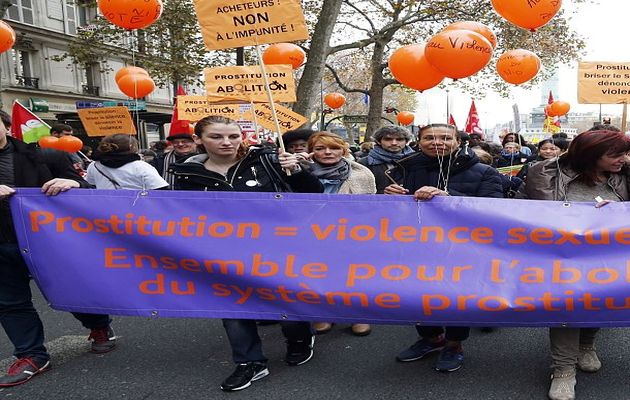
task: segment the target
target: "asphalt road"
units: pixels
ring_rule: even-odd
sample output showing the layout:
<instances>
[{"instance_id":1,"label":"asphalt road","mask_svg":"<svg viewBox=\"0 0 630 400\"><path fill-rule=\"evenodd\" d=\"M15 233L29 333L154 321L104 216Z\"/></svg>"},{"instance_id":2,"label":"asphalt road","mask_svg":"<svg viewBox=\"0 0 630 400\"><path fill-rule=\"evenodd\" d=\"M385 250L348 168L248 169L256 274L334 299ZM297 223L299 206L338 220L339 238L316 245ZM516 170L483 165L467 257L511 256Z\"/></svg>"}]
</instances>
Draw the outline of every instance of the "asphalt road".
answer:
<instances>
[{"instance_id":1,"label":"asphalt road","mask_svg":"<svg viewBox=\"0 0 630 400\"><path fill-rule=\"evenodd\" d=\"M185 400L230 399L366 400L371 399L546 399L549 381L547 329L504 328L492 333L484 333L474 329L471 337L465 344L466 365L459 371L447 374L435 372L432 368L433 358L410 363L395 362L395 354L416 340L415 329L404 326L377 326L369 337L353 337L345 326L335 326L332 332L317 337L313 360L299 367L289 367L283 361L285 347L279 326L260 327L271 375L239 393L222 393L218 384L233 371L228 344L220 321L197 319L156 319L115 317L115 329L120 338L117 350L105 355L88 354L87 332L70 314L51 310L37 291L36 304L45 325L48 345L53 357L53 369L18 387L0 389L0 399L29 400L120 399ZM630 384L628 378L630 341L627 329L609 329L602 331L598 345L604 367L596 374L578 374L577 399L630 399ZM4 334L0 332L0 367L4 371L10 362L12 349Z\"/></svg>"}]
</instances>

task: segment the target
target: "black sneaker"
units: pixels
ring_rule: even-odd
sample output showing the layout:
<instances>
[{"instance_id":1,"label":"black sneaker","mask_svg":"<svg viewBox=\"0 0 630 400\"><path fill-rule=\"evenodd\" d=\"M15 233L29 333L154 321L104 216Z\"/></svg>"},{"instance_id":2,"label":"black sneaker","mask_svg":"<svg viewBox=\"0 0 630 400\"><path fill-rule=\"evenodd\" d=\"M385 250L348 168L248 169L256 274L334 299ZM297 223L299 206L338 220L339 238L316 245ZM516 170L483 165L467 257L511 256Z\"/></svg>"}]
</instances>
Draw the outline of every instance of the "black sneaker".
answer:
<instances>
[{"instance_id":1,"label":"black sneaker","mask_svg":"<svg viewBox=\"0 0 630 400\"><path fill-rule=\"evenodd\" d=\"M442 372L452 372L457 370L461 368L463 364L464 360L464 356L463 351L461 347L453 347L445 346L440 353L437 361L435 367L436 370Z\"/></svg>"},{"instance_id":2,"label":"black sneaker","mask_svg":"<svg viewBox=\"0 0 630 400\"><path fill-rule=\"evenodd\" d=\"M113 350L116 346L116 337L114 332L110 325L109 327L98 329L92 329L90 334L87 340L92 340L91 349L92 353L100 354L109 352Z\"/></svg>"},{"instance_id":3,"label":"black sneaker","mask_svg":"<svg viewBox=\"0 0 630 400\"><path fill-rule=\"evenodd\" d=\"M50 361L40 361L36 359L28 357L24 358L19 358L9 366L7 374L0 378L0 387L6 387L19 385L26 382L39 373L44 372L50 369Z\"/></svg>"},{"instance_id":4,"label":"black sneaker","mask_svg":"<svg viewBox=\"0 0 630 400\"><path fill-rule=\"evenodd\" d=\"M238 364L234 372L229 377L225 379L221 385L221 390L226 391L236 391L244 389L250 386L252 382L263 378L269 374L266 364L261 362L248 362L250 363Z\"/></svg>"},{"instance_id":5,"label":"black sneaker","mask_svg":"<svg viewBox=\"0 0 630 400\"><path fill-rule=\"evenodd\" d=\"M313 349L315 338L314 334L310 339L305 340L291 341L287 341L287 351L286 355L285 360L289 366L296 366L301 365L309 361L312 357L314 353Z\"/></svg>"}]
</instances>

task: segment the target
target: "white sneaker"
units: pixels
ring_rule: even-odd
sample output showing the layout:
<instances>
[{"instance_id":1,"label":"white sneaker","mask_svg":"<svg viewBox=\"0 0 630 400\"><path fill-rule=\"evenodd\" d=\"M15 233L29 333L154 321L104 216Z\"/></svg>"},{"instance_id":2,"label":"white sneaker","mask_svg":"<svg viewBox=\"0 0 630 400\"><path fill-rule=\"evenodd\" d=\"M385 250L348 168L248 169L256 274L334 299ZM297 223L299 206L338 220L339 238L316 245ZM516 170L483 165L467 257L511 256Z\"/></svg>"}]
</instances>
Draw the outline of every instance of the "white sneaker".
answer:
<instances>
[{"instance_id":1,"label":"white sneaker","mask_svg":"<svg viewBox=\"0 0 630 400\"><path fill-rule=\"evenodd\" d=\"M579 349L578 362L578 368L585 372L595 372L599 370L602 365L595 351L594 347L582 347L582 345Z\"/></svg>"},{"instance_id":2,"label":"white sneaker","mask_svg":"<svg viewBox=\"0 0 630 400\"><path fill-rule=\"evenodd\" d=\"M552 375L552 380L548 395L550 400L575 400L575 392L576 378L574 373L565 373L563 374L556 374Z\"/></svg>"}]
</instances>

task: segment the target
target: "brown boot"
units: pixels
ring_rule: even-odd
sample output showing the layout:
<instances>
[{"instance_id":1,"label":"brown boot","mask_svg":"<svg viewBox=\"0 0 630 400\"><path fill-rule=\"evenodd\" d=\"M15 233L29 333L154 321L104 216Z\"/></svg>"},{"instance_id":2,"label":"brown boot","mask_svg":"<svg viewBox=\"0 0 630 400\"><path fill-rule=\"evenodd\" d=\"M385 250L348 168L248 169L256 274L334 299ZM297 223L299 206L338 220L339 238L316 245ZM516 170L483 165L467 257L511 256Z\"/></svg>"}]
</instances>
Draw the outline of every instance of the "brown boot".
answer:
<instances>
[{"instance_id":1,"label":"brown boot","mask_svg":"<svg viewBox=\"0 0 630 400\"><path fill-rule=\"evenodd\" d=\"M371 328L369 324L352 324L352 325L351 329L353 334L357 336L366 336L370 334L371 332Z\"/></svg>"},{"instance_id":2,"label":"brown boot","mask_svg":"<svg viewBox=\"0 0 630 400\"><path fill-rule=\"evenodd\" d=\"M314 329L316 334L321 334L328 333L332 328L333 324L329 322L314 322L312 325L313 329Z\"/></svg>"}]
</instances>

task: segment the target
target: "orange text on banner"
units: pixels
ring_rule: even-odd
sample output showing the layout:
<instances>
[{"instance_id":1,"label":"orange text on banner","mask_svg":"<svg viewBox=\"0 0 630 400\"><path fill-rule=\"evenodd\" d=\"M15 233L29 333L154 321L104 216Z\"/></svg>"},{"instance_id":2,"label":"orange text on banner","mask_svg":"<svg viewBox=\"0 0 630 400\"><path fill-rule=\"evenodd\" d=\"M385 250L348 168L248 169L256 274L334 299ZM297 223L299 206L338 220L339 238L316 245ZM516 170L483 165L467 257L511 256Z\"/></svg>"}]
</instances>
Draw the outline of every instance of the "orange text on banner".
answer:
<instances>
[{"instance_id":1,"label":"orange text on banner","mask_svg":"<svg viewBox=\"0 0 630 400\"><path fill-rule=\"evenodd\" d=\"M297 129L309 120L301 115L300 115L285 107L275 104L275 109L281 132L282 133L287 131ZM256 103L253 111L256 115L256 120L258 124L274 132L276 129L271 108L268 103ZM245 119L254 120L251 112L244 115Z\"/></svg>"},{"instance_id":2,"label":"orange text on banner","mask_svg":"<svg viewBox=\"0 0 630 400\"><path fill-rule=\"evenodd\" d=\"M201 0L195 0L194 4L206 47L211 50L224 49L270 43L304 40L309 38L308 32L301 7L300 0L219 0L215 1Z\"/></svg>"},{"instance_id":3,"label":"orange text on banner","mask_svg":"<svg viewBox=\"0 0 630 400\"><path fill-rule=\"evenodd\" d=\"M268 102L264 81L260 66L239 66L208 68L204 69L207 95L208 103L225 103L230 101L264 103ZM291 65L269 65L265 67L269 81L269 87L275 102L296 102L295 83Z\"/></svg>"},{"instance_id":4,"label":"orange text on banner","mask_svg":"<svg viewBox=\"0 0 630 400\"><path fill-rule=\"evenodd\" d=\"M248 104L209 104L206 96L200 96L186 95L186 96L177 96L177 103L178 115L180 119L190 121L197 121L207 116L214 115L220 115L234 120L238 120L242 118L243 106L251 106Z\"/></svg>"},{"instance_id":5,"label":"orange text on banner","mask_svg":"<svg viewBox=\"0 0 630 400\"><path fill-rule=\"evenodd\" d=\"M582 104L615 104L630 103L630 62L580 62L578 69L578 102Z\"/></svg>"},{"instance_id":6,"label":"orange text on banner","mask_svg":"<svg viewBox=\"0 0 630 400\"><path fill-rule=\"evenodd\" d=\"M136 135L136 130L127 107L121 106L112 107L92 108L76 110L88 136L106 136L116 134L123 134Z\"/></svg>"}]
</instances>

